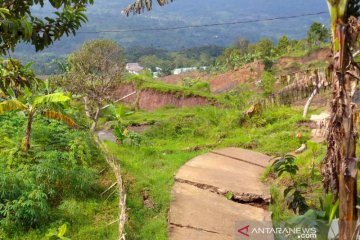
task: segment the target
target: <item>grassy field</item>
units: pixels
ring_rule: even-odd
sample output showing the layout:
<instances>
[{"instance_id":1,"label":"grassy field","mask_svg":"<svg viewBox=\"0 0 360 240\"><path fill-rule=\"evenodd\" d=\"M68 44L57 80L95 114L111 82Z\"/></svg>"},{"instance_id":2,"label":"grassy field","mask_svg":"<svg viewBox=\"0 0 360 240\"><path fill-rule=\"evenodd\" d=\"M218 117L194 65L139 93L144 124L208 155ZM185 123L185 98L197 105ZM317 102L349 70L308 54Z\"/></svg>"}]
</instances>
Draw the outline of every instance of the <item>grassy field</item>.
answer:
<instances>
[{"instance_id":1,"label":"grassy field","mask_svg":"<svg viewBox=\"0 0 360 240\"><path fill-rule=\"evenodd\" d=\"M170 108L159 109L153 112L138 112L123 119L126 125L133 125L147 123L153 124L142 134L143 144L139 147L123 146L107 141L107 145L118 158L121 164L128 196L129 219L127 225L127 234L129 239L167 239L167 217L170 201L170 194L174 176L179 168L188 160L211 149L231 146L248 148L276 156L296 149L301 145L296 135L299 131L303 133L305 140L309 138L309 129L298 124L301 119L301 110L293 109L289 107L278 107L266 110L261 114L242 124L239 123L243 111L232 108L228 109L222 109L214 107L197 107L180 109ZM144 202L144 195L149 196L155 206L149 208Z\"/></svg>"}]
</instances>

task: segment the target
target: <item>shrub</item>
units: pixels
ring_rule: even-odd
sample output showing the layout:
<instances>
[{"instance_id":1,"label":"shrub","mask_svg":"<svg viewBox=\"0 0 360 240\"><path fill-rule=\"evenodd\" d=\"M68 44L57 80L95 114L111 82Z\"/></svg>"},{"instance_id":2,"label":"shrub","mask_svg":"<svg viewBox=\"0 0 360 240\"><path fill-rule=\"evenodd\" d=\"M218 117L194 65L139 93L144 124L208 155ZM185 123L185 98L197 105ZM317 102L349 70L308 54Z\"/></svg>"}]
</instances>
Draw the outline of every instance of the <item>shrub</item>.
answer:
<instances>
[{"instance_id":1,"label":"shrub","mask_svg":"<svg viewBox=\"0 0 360 240\"><path fill-rule=\"evenodd\" d=\"M265 71L262 76L262 86L264 93L265 96L267 96L273 93L273 91L274 85L276 80L275 77L272 72L266 71Z\"/></svg>"},{"instance_id":2,"label":"shrub","mask_svg":"<svg viewBox=\"0 0 360 240\"><path fill-rule=\"evenodd\" d=\"M33 135L33 150L27 154L23 154L21 150L17 151L21 146L22 132L17 127L24 124L22 117L12 113L11 116L5 115L0 117L0 122L4 127L0 129L0 135L5 139L12 139L20 141L13 143L9 140L6 145L2 140L0 144L0 166L3 170L0 173L0 228L2 227L10 234L18 228L24 230L39 227L48 223L48 221L53 219L52 212L52 208L58 206L65 198L81 198L91 195L97 179L94 169L90 167L98 156L97 150L93 145L87 133L77 130L71 130L59 123L39 117L38 121L34 124Z\"/></svg>"}]
</instances>

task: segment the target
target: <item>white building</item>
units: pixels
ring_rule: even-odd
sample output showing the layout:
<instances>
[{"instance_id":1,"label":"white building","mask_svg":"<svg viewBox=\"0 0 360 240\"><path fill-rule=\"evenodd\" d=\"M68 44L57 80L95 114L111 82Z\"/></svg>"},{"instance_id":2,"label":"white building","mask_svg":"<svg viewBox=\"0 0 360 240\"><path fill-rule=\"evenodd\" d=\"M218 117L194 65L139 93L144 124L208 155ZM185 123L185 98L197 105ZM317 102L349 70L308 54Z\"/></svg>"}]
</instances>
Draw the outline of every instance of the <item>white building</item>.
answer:
<instances>
[{"instance_id":1,"label":"white building","mask_svg":"<svg viewBox=\"0 0 360 240\"><path fill-rule=\"evenodd\" d=\"M144 68L143 67L138 64L140 63L127 63L126 65L126 69L129 73L138 75L140 72L144 70Z\"/></svg>"},{"instance_id":2,"label":"white building","mask_svg":"<svg viewBox=\"0 0 360 240\"><path fill-rule=\"evenodd\" d=\"M177 68L172 71L173 74L176 75L183 73L188 72L199 70L205 70L209 67L203 66L201 67L197 67L181 68Z\"/></svg>"}]
</instances>

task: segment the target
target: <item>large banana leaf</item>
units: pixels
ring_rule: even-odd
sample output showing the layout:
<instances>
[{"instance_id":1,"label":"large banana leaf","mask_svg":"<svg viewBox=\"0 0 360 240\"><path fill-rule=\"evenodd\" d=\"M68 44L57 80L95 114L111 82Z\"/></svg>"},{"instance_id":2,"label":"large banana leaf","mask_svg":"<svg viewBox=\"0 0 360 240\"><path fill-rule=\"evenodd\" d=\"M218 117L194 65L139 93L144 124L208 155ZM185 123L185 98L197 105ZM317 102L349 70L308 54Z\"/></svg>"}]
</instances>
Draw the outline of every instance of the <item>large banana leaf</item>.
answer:
<instances>
[{"instance_id":1,"label":"large banana leaf","mask_svg":"<svg viewBox=\"0 0 360 240\"><path fill-rule=\"evenodd\" d=\"M4 114L11 111L17 110L21 110L26 108L26 106L22 103L20 101L13 99L15 100L9 100L1 102L0 103L0 115Z\"/></svg>"},{"instance_id":2,"label":"large banana leaf","mask_svg":"<svg viewBox=\"0 0 360 240\"><path fill-rule=\"evenodd\" d=\"M46 111L42 113L44 114L43 115L48 118L64 122L66 124L70 127L73 128L79 128L79 127L73 119L59 112L51 111Z\"/></svg>"},{"instance_id":3,"label":"large banana leaf","mask_svg":"<svg viewBox=\"0 0 360 240\"><path fill-rule=\"evenodd\" d=\"M327 2L330 14L331 20L331 29L333 40L334 46L335 51L337 51L339 47L338 45L339 45L338 39L336 39L335 34L336 25L339 23L344 23L345 19L345 15L348 7L349 0L327 0Z\"/></svg>"},{"instance_id":4,"label":"large banana leaf","mask_svg":"<svg viewBox=\"0 0 360 240\"><path fill-rule=\"evenodd\" d=\"M33 103L33 106L36 107L36 106L48 103L55 103L66 102L70 100L70 97L62 93L53 93L55 94L50 94L43 96L36 97Z\"/></svg>"}]
</instances>

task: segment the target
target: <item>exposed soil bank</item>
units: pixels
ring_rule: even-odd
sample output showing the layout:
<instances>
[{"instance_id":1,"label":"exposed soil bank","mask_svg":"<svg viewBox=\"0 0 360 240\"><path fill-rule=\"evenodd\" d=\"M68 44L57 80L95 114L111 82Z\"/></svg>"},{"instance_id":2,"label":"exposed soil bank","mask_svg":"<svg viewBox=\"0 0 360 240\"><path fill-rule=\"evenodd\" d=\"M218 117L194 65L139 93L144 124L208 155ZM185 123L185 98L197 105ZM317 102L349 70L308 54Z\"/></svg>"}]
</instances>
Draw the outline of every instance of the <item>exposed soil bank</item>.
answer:
<instances>
[{"instance_id":1,"label":"exposed soil bank","mask_svg":"<svg viewBox=\"0 0 360 240\"><path fill-rule=\"evenodd\" d=\"M143 89L137 90L135 85L131 84L123 84L114 91L113 98L115 100L127 95L135 91L137 91L136 94L128 98L123 101L125 104L133 106L143 110L151 111L165 106L184 107L200 106L213 105L215 101L202 96L194 95L188 96L179 92L175 93L169 92L169 93L157 91L156 89Z\"/></svg>"},{"instance_id":2,"label":"exposed soil bank","mask_svg":"<svg viewBox=\"0 0 360 240\"><path fill-rule=\"evenodd\" d=\"M244 83L254 84L253 86L255 87L255 81L260 79L264 71L264 66L262 61L255 61L255 62L247 64L240 68L236 70L231 71L213 76L209 80L211 92L216 93L221 93L232 89L238 86L239 84Z\"/></svg>"},{"instance_id":3,"label":"exposed soil bank","mask_svg":"<svg viewBox=\"0 0 360 240\"><path fill-rule=\"evenodd\" d=\"M138 105L140 109L149 110L154 110L161 107L167 106L184 107L201 106L210 105L212 104L210 100L204 97L200 96L187 96L179 95L171 93L165 93L159 92L155 90L148 89L141 91Z\"/></svg>"}]
</instances>

